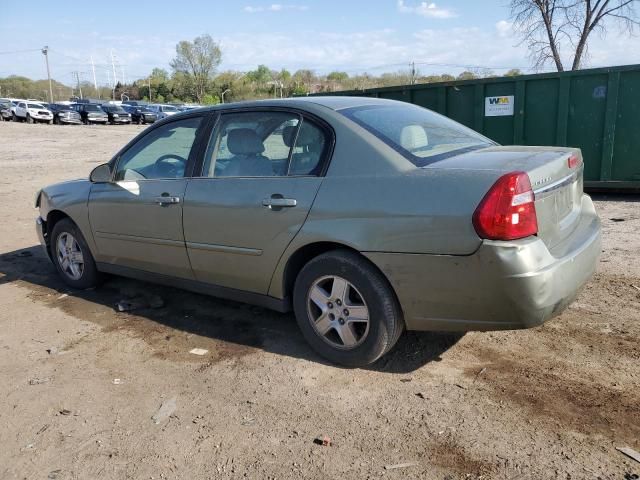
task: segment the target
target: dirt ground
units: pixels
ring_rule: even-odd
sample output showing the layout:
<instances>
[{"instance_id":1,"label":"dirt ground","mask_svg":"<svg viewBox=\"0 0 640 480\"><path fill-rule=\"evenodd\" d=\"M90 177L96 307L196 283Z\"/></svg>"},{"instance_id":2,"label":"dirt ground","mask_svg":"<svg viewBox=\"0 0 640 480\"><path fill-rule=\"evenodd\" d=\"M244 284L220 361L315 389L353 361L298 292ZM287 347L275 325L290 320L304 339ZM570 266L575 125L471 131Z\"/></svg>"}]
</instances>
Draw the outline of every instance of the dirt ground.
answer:
<instances>
[{"instance_id":1,"label":"dirt ground","mask_svg":"<svg viewBox=\"0 0 640 480\"><path fill-rule=\"evenodd\" d=\"M474 333L459 336L429 333L406 333L394 350L371 368L350 370L329 365L308 349L291 315L115 277L94 291L72 292L62 284L38 244L34 226L34 194L39 187L61 180L87 176L92 167L105 161L143 126L86 126L70 127L0 123L0 388L0 479L187 479L240 478L263 479L333 478L508 479L630 479L640 472L640 465L616 450L624 445L640 451L640 196L596 196L604 231L603 256L596 275L566 312L541 327L525 331ZM117 301L140 293L161 295L165 307L118 314L114 307ZM329 435L332 446L314 444L315 437ZM192 348L208 349L204 357L188 353Z\"/></svg>"}]
</instances>

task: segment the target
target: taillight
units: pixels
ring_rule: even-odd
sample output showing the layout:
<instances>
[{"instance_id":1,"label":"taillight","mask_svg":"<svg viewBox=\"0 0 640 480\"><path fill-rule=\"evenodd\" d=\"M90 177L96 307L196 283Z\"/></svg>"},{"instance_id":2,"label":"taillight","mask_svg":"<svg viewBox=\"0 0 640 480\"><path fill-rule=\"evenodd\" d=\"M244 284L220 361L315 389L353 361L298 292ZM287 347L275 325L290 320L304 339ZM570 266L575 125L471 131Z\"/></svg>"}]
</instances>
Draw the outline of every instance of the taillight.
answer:
<instances>
[{"instance_id":1,"label":"taillight","mask_svg":"<svg viewBox=\"0 0 640 480\"><path fill-rule=\"evenodd\" d=\"M580 159L576 154L572 155L568 158L568 167L572 169L577 167L581 164L581 160Z\"/></svg>"},{"instance_id":2,"label":"taillight","mask_svg":"<svg viewBox=\"0 0 640 480\"><path fill-rule=\"evenodd\" d=\"M473 224L476 231L481 238L496 240L513 240L536 234L538 230L536 213L534 201L534 195L528 175L523 172L511 172L498 179L483 198L473 215Z\"/></svg>"}]
</instances>

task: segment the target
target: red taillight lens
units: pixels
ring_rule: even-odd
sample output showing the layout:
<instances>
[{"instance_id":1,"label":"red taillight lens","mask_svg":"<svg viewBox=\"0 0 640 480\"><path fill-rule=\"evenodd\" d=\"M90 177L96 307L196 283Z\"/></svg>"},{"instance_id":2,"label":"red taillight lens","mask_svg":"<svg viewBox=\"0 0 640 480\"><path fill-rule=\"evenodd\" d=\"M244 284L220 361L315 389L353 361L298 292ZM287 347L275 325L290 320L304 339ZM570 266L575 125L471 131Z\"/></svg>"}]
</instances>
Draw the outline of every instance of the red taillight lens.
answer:
<instances>
[{"instance_id":1,"label":"red taillight lens","mask_svg":"<svg viewBox=\"0 0 640 480\"><path fill-rule=\"evenodd\" d=\"M523 172L512 172L499 178L483 198L473 215L473 224L476 231L481 238L496 240L513 240L536 234L538 230L536 213L533 193L528 175Z\"/></svg>"},{"instance_id":2,"label":"red taillight lens","mask_svg":"<svg viewBox=\"0 0 640 480\"><path fill-rule=\"evenodd\" d=\"M581 163L581 159L576 155L571 155L568 159L568 167L572 169L578 167Z\"/></svg>"}]
</instances>

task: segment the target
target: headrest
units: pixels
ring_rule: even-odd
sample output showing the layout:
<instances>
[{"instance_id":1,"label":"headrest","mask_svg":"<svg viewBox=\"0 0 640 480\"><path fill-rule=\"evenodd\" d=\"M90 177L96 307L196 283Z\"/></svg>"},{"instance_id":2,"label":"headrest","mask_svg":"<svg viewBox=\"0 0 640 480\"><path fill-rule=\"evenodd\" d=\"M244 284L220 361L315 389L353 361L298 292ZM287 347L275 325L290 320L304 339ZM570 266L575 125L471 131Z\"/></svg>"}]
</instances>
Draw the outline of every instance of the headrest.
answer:
<instances>
[{"instance_id":1,"label":"headrest","mask_svg":"<svg viewBox=\"0 0 640 480\"><path fill-rule=\"evenodd\" d=\"M254 155L262 153L265 149L263 143L254 130L246 128L240 128L229 131L227 141L227 147L230 152L235 155Z\"/></svg>"},{"instance_id":2,"label":"headrest","mask_svg":"<svg viewBox=\"0 0 640 480\"><path fill-rule=\"evenodd\" d=\"M320 134L317 128L305 123L303 123L299 131L297 139L295 137L297 126L288 126L283 129L283 140L286 146L291 147L295 139L297 147L306 147L317 143L321 143Z\"/></svg>"},{"instance_id":3,"label":"headrest","mask_svg":"<svg viewBox=\"0 0 640 480\"><path fill-rule=\"evenodd\" d=\"M284 144L288 147L292 147L294 139L297 126L287 126L283 128L282 135Z\"/></svg>"},{"instance_id":4,"label":"headrest","mask_svg":"<svg viewBox=\"0 0 640 480\"><path fill-rule=\"evenodd\" d=\"M400 135L400 143L402 147L410 151L416 150L428 146L428 137L424 128L419 125L409 125L402 128Z\"/></svg>"}]
</instances>

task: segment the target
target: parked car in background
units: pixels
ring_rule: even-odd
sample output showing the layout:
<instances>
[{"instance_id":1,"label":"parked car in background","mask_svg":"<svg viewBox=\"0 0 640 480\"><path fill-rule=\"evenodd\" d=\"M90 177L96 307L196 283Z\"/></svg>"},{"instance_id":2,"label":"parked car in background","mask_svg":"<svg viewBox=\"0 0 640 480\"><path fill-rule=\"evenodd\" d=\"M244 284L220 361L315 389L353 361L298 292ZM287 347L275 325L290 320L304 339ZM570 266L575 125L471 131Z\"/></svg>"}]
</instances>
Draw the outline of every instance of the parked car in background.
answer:
<instances>
[{"instance_id":1,"label":"parked car in background","mask_svg":"<svg viewBox=\"0 0 640 480\"><path fill-rule=\"evenodd\" d=\"M73 109L71 105L59 104L54 104L48 105L53 114L53 119L55 124L81 124L82 120L80 115L77 111Z\"/></svg>"},{"instance_id":2,"label":"parked car in background","mask_svg":"<svg viewBox=\"0 0 640 480\"><path fill-rule=\"evenodd\" d=\"M22 101L17 104L14 114L15 116L14 120L23 121L30 123L44 122L49 124L53 123L53 113L43 105L39 103L34 103L30 101Z\"/></svg>"},{"instance_id":3,"label":"parked car in background","mask_svg":"<svg viewBox=\"0 0 640 480\"><path fill-rule=\"evenodd\" d=\"M151 110L156 113L158 121L172 115L179 113L178 108L172 105L158 104L152 104L147 107Z\"/></svg>"},{"instance_id":4,"label":"parked car in background","mask_svg":"<svg viewBox=\"0 0 640 480\"><path fill-rule=\"evenodd\" d=\"M560 147L502 146L454 121L429 110L405 102L361 97L309 97L222 105L187 112L149 127L106 163L95 168L88 180L62 183L43 188L36 197L38 236L63 280L73 288L88 288L96 285L102 272L144 279L286 311L293 308L304 337L318 353L336 363L352 366L369 365L391 349L405 329L448 331L517 329L537 326L564 310L596 269L601 247L600 222L590 197L583 193L583 164L580 149Z\"/></svg>"},{"instance_id":5,"label":"parked car in background","mask_svg":"<svg viewBox=\"0 0 640 480\"><path fill-rule=\"evenodd\" d=\"M193 110L198 108L202 108L202 106L200 105L183 105L177 108L181 112Z\"/></svg>"},{"instance_id":6,"label":"parked car in background","mask_svg":"<svg viewBox=\"0 0 640 480\"><path fill-rule=\"evenodd\" d=\"M11 109L13 105L11 101L7 99L0 99L0 121L8 121L12 120L12 113Z\"/></svg>"},{"instance_id":7,"label":"parked car in background","mask_svg":"<svg viewBox=\"0 0 640 480\"><path fill-rule=\"evenodd\" d=\"M96 123L105 124L108 122L108 115L104 112L100 106L96 104L86 103L76 103L71 106L79 113L81 117L82 123L87 124L92 124Z\"/></svg>"},{"instance_id":8,"label":"parked car in background","mask_svg":"<svg viewBox=\"0 0 640 480\"><path fill-rule=\"evenodd\" d=\"M157 114L145 106L133 105L124 105L121 107L131 115L131 121L134 123L141 124L154 123L157 119Z\"/></svg>"},{"instance_id":9,"label":"parked car in background","mask_svg":"<svg viewBox=\"0 0 640 480\"><path fill-rule=\"evenodd\" d=\"M107 113L109 123L113 125L116 124L130 124L132 120L131 116L122 106L113 104L104 104L100 107Z\"/></svg>"}]
</instances>

